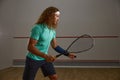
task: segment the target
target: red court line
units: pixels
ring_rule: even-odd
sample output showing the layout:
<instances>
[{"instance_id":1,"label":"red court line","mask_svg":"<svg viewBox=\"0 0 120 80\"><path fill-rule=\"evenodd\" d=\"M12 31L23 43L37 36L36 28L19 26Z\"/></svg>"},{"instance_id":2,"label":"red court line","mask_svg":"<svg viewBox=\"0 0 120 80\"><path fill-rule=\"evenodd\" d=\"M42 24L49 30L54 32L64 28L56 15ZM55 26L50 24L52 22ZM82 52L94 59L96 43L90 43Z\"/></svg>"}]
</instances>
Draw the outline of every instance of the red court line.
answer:
<instances>
[{"instance_id":1,"label":"red court line","mask_svg":"<svg viewBox=\"0 0 120 80\"><path fill-rule=\"evenodd\" d=\"M118 38L120 36L91 36L94 38ZM80 36L59 36L56 38L78 38Z\"/></svg>"},{"instance_id":2,"label":"red court line","mask_svg":"<svg viewBox=\"0 0 120 80\"><path fill-rule=\"evenodd\" d=\"M91 36L94 38L119 38L119 36ZM78 38L80 36L57 36L57 38ZM24 37L20 36L16 36L18 37L12 37L15 39L25 39L30 37L26 37L22 36Z\"/></svg>"}]
</instances>

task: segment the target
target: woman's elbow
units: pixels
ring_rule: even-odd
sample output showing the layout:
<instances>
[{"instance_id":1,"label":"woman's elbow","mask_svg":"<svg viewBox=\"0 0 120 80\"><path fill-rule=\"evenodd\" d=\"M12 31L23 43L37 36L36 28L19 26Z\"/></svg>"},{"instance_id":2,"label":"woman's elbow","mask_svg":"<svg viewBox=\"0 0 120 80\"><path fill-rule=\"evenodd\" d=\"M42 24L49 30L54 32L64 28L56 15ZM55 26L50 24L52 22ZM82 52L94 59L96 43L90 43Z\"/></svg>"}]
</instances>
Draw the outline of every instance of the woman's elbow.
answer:
<instances>
[{"instance_id":1,"label":"woman's elbow","mask_svg":"<svg viewBox=\"0 0 120 80\"><path fill-rule=\"evenodd\" d=\"M28 45L27 50L30 51L32 50L32 46L30 45Z\"/></svg>"}]
</instances>

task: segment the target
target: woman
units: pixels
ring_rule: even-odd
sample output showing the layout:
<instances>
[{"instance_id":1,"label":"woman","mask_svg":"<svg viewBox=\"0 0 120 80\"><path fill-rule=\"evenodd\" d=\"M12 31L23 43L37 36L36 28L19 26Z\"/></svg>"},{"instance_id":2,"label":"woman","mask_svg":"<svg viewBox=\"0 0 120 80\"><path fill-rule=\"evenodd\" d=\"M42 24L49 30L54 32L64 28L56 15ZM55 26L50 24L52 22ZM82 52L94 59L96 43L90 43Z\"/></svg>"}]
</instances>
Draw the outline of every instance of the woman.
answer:
<instances>
[{"instance_id":1,"label":"woman","mask_svg":"<svg viewBox=\"0 0 120 80\"><path fill-rule=\"evenodd\" d=\"M24 68L23 80L34 80L36 74L39 68L41 68L42 72L45 77L48 76L50 80L56 80L58 79L57 75L55 71L55 69L52 63L56 58L54 56L48 55L48 50L50 45L51 45L53 49L59 53L61 53L71 58L72 59L73 59L75 55L73 53L69 53L59 46L56 41L56 34L55 29L57 26L60 14L59 8L58 10L56 7L49 7L45 9L36 23L33 27L31 31L31 34L28 45L28 51L29 51L26 57L25 70Z\"/></svg>"}]
</instances>

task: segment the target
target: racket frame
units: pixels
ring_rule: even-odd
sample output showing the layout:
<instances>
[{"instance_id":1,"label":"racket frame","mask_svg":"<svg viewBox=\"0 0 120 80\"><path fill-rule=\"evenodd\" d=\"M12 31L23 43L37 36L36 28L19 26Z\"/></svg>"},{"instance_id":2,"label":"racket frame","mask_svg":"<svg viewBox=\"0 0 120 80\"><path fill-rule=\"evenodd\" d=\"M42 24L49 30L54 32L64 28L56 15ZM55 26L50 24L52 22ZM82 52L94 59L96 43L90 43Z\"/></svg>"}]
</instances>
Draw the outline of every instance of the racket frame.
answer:
<instances>
[{"instance_id":1,"label":"racket frame","mask_svg":"<svg viewBox=\"0 0 120 80\"><path fill-rule=\"evenodd\" d=\"M92 38L93 37L87 34L84 34L84 35L77 37L78 38L73 41L72 42L67 48L66 51L67 51L70 53L80 53L90 50L92 47L93 49L94 43L94 39ZM70 47L78 40L81 38L91 38L92 40L92 45L88 48L87 49L75 52L72 52L68 51ZM56 58L62 55L64 54L59 54L55 56L57 57Z\"/></svg>"}]
</instances>

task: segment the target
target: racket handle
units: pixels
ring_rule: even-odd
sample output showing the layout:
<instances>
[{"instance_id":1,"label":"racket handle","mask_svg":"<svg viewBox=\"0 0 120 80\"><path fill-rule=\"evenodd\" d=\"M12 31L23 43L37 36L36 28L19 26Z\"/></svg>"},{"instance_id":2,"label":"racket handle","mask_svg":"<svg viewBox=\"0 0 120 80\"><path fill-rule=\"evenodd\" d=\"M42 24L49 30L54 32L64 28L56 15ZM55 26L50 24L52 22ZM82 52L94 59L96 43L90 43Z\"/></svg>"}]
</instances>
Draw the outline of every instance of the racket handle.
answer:
<instances>
[{"instance_id":1,"label":"racket handle","mask_svg":"<svg viewBox=\"0 0 120 80\"><path fill-rule=\"evenodd\" d=\"M59 54L55 56L57 58L63 54Z\"/></svg>"},{"instance_id":2,"label":"racket handle","mask_svg":"<svg viewBox=\"0 0 120 80\"><path fill-rule=\"evenodd\" d=\"M62 55L64 54L59 54L55 56L57 58ZM77 56L74 56L75 59Z\"/></svg>"}]
</instances>

